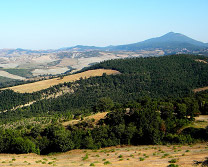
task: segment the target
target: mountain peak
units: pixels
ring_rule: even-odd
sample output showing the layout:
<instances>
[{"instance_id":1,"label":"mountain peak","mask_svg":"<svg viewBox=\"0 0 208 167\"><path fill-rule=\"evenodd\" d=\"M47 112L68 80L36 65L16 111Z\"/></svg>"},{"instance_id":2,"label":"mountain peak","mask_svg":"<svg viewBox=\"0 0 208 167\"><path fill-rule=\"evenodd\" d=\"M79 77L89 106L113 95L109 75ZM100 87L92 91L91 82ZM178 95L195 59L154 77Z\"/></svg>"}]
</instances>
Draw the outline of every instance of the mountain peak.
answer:
<instances>
[{"instance_id":1,"label":"mountain peak","mask_svg":"<svg viewBox=\"0 0 208 167\"><path fill-rule=\"evenodd\" d=\"M205 44L196 40L193 39L187 36L180 33L170 32L162 36L146 40L146 41L143 42L148 43L168 43L172 42L176 43L174 42L181 43L187 43L198 46L204 46Z\"/></svg>"},{"instance_id":2,"label":"mountain peak","mask_svg":"<svg viewBox=\"0 0 208 167\"><path fill-rule=\"evenodd\" d=\"M180 37L183 37L184 38L185 37L185 38L189 38L190 40L191 38L188 37L180 33L170 32L162 36L161 37L175 37L175 38L180 38ZM159 37L160 38L160 37Z\"/></svg>"}]
</instances>

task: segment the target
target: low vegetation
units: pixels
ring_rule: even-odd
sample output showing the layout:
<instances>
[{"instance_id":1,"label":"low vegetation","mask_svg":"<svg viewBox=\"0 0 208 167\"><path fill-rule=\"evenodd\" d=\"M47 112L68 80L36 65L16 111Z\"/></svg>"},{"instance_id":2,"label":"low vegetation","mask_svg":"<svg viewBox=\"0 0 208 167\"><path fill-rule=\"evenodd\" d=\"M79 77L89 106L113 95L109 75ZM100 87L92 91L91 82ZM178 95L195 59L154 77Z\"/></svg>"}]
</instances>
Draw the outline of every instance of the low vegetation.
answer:
<instances>
[{"instance_id":1,"label":"low vegetation","mask_svg":"<svg viewBox=\"0 0 208 167\"><path fill-rule=\"evenodd\" d=\"M27 154L0 154L0 165L5 166L20 166L24 167L29 166L35 166L40 167L44 165L53 166L58 166L62 167L69 166L75 167L80 166L125 166L129 167L134 166L142 167L145 166L150 167L155 166L166 167L172 164L180 166L192 167L196 161L199 167L200 167L202 162L206 161L206 157L208 153L207 147L206 143L199 143L201 144L187 145L172 145L174 146L166 145L153 145L131 146L122 146L110 147L97 150L72 150L68 152L61 154L55 153L47 155ZM158 151L160 149L165 153L169 153L170 155L162 159L161 158L161 151ZM143 161L138 160L141 156L142 158L144 154L150 156ZM169 161L173 159L177 159L177 163L170 163ZM88 153L88 159L83 161L82 158L86 156ZM183 155L188 148L190 152L184 156ZM181 151L176 153L174 148L179 149L180 147ZM117 157L122 154L122 161ZM152 154L157 151L157 155Z\"/></svg>"}]
</instances>

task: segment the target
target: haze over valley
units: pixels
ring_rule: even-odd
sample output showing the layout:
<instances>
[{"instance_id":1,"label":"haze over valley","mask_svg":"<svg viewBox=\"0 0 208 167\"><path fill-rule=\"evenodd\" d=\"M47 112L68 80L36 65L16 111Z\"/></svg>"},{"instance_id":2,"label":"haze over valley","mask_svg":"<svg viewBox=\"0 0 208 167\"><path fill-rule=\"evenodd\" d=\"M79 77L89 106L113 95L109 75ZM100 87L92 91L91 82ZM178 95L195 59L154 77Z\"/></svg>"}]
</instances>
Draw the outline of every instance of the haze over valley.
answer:
<instances>
[{"instance_id":1,"label":"haze over valley","mask_svg":"<svg viewBox=\"0 0 208 167\"><path fill-rule=\"evenodd\" d=\"M208 55L208 44L194 40L184 35L177 33L171 32L159 37L150 39L140 42L133 44L114 46L103 47L89 46L82 46L80 45L72 47L63 48L55 50L36 50L14 49L1 49L0 52L0 76L12 79L22 80L33 77L42 76L62 74L68 72L72 72L80 70L93 64L101 62L106 60L124 58L157 56L161 56L173 54L193 54ZM18 71L24 71L25 68L26 72L18 74Z\"/></svg>"}]
</instances>

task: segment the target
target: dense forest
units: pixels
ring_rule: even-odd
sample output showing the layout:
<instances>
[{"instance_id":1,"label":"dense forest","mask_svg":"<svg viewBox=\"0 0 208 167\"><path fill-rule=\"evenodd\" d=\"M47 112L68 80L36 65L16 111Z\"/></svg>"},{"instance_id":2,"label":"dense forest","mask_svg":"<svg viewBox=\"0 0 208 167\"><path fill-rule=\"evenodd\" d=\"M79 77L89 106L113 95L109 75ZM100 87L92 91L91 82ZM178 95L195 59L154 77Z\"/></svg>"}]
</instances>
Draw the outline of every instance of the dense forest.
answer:
<instances>
[{"instance_id":1,"label":"dense forest","mask_svg":"<svg viewBox=\"0 0 208 167\"><path fill-rule=\"evenodd\" d=\"M103 147L119 145L159 144L192 143L199 141L208 141L208 129L188 127L184 129L182 128L188 125L194 120L194 116L201 114L199 113L207 114L208 102L208 92L204 92L196 95L193 97L187 97L174 99L158 100L147 98L143 98L123 104L114 103L110 98L102 98L94 107L98 111L102 112L106 111L110 111L105 118L100 120L97 125L93 124L93 120L86 122L82 122L73 126L71 124L66 128L60 124L54 123L45 127L37 126L28 126L27 128L5 129L0 129L0 152L9 153L26 153L31 152L43 154L47 154L51 152L62 152L74 149L88 148L89 149L97 149Z\"/></svg>"},{"instance_id":2,"label":"dense forest","mask_svg":"<svg viewBox=\"0 0 208 167\"><path fill-rule=\"evenodd\" d=\"M85 123L65 128L53 120L52 125L42 128L39 126L29 126L25 128L9 128L0 130L0 152L17 153L21 153L34 152L44 154L51 152L58 152L67 151L76 148L87 148L94 149L121 144L131 144L135 145L142 144L188 143L208 140L208 129L203 129L187 128L181 131L183 127L189 124L194 120L194 116L201 114L208 114L208 92L194 94L193 89L200 87L207 86L208 80L208 58L203 56L183 55L172 55L170 56L111 60L96 64L83 70L103 68L118 70L122 74L116 75L109 75L104 74L100 77L94 77L87 79L81 79L75 82L61 84L32 94L26 93L24 94L16 93L10 90L5 90L0 92L0 110L5 112L0 112L0 125L1 125L27 118L40 117L50 117L54 118L67 116L71 118L100 112L109 111L107 117L94 127ZM46 99L47 94L52 94L60 91L63 87L74 91L72 91L56 98L52 97ZM37 101L30 106L14 109L14 107L30 102L31 101ZM196 60L204 60L204 62L200 62Z\"/></svg>"},{"instance_id":3,"label":"dense forest","mask_svg":"<svg viewBox=\"0 0 208 167\"><path fill-rule=\"evenodd\" d=\"M100 68L114 69L120 71L121 75L111 75L109 76L104 74L102 77L94 77L87 79L82 79L73 83L64 83L42 91L35 93L36 97L41 96L44 92L44 94L56 92L62 87L64 86L74 90L73 94L70 93L55 99L51 99L39 101L25 110L35 113L37 112L46 112L63 111L81 109L87 110L95 104L99 98L106 97L110 97L115 102L122 103L138 99L140 97L162 98L173 97L181 97L192 94L194 88L207 86L208 80L208 66L206 63L195 61L198 60L203 60L207 62L208 58L203 56L183 55L171 55L173 56L154 57L142 58L122 59L106 61L92 66L84 70ZM13 96L23 96L16 93L8 92L6 93L7 99L14 106L5 107L5 103L3 99L0 102L0 109L10 109L22 103L24 104L28 101L20 100L16 103L13 103ZM24 98L30 99L31 94L24 94ZM5 94L3 90L0 94Z\"/></svg>"}]
</instances>

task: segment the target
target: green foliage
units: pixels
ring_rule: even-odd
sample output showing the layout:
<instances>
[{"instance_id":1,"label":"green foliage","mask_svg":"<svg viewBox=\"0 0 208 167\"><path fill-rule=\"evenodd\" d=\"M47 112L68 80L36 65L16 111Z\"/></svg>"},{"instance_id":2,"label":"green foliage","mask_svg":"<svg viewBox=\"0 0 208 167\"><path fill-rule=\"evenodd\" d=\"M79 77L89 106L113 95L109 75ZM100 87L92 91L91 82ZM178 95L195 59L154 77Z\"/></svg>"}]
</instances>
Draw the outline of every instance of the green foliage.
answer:
<instances>
[{"instance_id":1,"label":"green foliage","mask_svg":"<svg viewBox=\"0 0 208 167\"><path fill-rule=\"evenodd\" d=\"M82 79L73 83L66 83L55 86L46 90L31 94L22 94L7 90L0 92L0 110L9 110L0 114L0 123L3 124L27 118L36 117L45 117L50 116L52 124L43 128L36 126L26 126L27 129L22 125L15 129L0 129L0 152L9 153L25 153L32 152L46 154L53 152L62 152L74 149L95 149L123 144L125 145L181 143L192 143L197 140L208 141L208 129L185 128L181 133L182 128L193 121L193 117L201 113L206 113L208 104L208 94L206 91L194 95L189 92L194 88L206 85L208 80L207 74L208 70L208 66L202 63L196 62L195 59L207 59L202 57L179 55L174 55L156 58L140 58L132 59L107 61L93 66L91 69L100 68L110 68L119 70L122 74L121 75L96 77L90 78L86 80ZM106 115L105 119L101 120L95 127L85 122L66 128L61 125L57 124L61 118L71 119L74 117L83 117L94 112L103 112L105 111L111 111ZM65 86L74 90L74 94L68 94L55 98L39 100L35 103L27 107L20 108L13 111L8 111L12 108L38 99L44 94L57 93L63 86Z\"/></svg>"},{"instance_id":2,"label":"green foliage","mask_svg":"<svg viewBox=\"0 0 208 167\"><path fill-rule=\"evenodd\" d=\"M113 101L108 97L103 98L105 97L101 98L100 98L97 103L95 107L94 105L95 111L96 112L103 112L108 111L112 109L114 105Z\"/></svg>"},{"instance_id":3,"label":"green foliage","mask_svg":"<svg viewBox=\"0 0 208 167\"><path fill-rule=\"evenodd\" d=\"M105 160L104 165L112 164L108 161L106 161Z\"/></svg>"},{"instance_id":4,"label":"green foliage","mask_svg":"<svg viewBox=\"0 0 208 167\"><path fill-rule=\"evenodd\" d=\"M208 78L207 76L208 68L207 64L195 61L196 59L207 60L207 58L202 56L184 55L173 55L171 56L156 57L113 60L103 62L86 69L107 68L115 69L121 72L123 74L110 76L104 75L100 77L93 77L85 80L83 79L74 83L66 83L54 86L54 87L31 94L20 94L10 91L1 91L0 102L0 111L8 110L19 105L25 104L31 101L39 99L42 94L55 93L63 86L73 89L74 93L65 95L54 99L42 100L38 101L32 105L21 109L17 109L15 113L13 112L4 113L0 116L0 120L3 123L10 121L16 121L15 118L19 119L37 116L61 114L69 113L72 115L77 116L83 114L91 113L92 107L94 112L111 110L121 103L128 103L128 101L133 101L143 98L147 100L140 103L144 103L148 102L147 97L157 98L180 97L191 94L193 88L207 86ZM182 105L174 105L177 109L176 113L182 120L184 116L190 116L191 118L198 114L207 112L208 104L208 98L206 95L197 99L187 98L189 99L183 99L183 102L178 102ZM166 107L161 104L161 109L164 117L172 112L171 108ZM166 131L169 131L168 127L175 126L170 122L166 121Z\"/></svg>"},{"instance_id":5,"label":"green foliage","mask_svg":"<svg viewBox=\"0 0 208 167\"><path fill-rule=\"evenodd\" d=\"M11 109L16 106L24 104L29 103L29 102L34 100L40 98L40 95L36 93L32 94L26 93L23 94L19 93L15 93L14 91L10 90L3 90L5 91L0 91L0 111L8 110Z\"/></svg>"},{"instance_id":6,"label":"green foliage","mask_svg":"<svg viewBox=\"0 0 208 167\"><path fill-rule=\"evenodd\" d=\"M83 157L82 158L83 162L84 161L88 159L88 154L87 154Z\"/></svg>"},{"instance_id":7,"label":"green foliage","mask_svg":"<svg viewBox=\"0 0 208 167\"><path fill-rule=\"evenodd\" d=\"M178 165L176 164L169 164L168 167L178 167Z\"/></svg>"},{"instance_id":8,"label":"green foliage","mask_svg":"<svg viewBox=\"0 0 208 167\"><path fill-rule=\"evenodd\" d=\"M145 159L141 157L139 159L140 161L144 161Z\"/></svg>"},{"instance_id":9,"label":"green foliage","mask_svg":"<svg viewBox=\"0 0 208 167\"><path fill-rule=\"evenodd\" d=\"M18 138L14 138L11 144L12 149L11 151L15 153L31 153L31 152L35 153L39 153L39 149L36 149L36 147L35 142L34 144L31 140L27 139L23 139L22 137L16 137Z\"/></svg>"},{"instance_id":10,"label":"green foliage","mask_svg":"<svg viewBox=\"0 0 208 167\"><path fill-rule=\"evenodd\" d=\"M177 161L177 159L172 159L168 162L171 163L176 163Z\"/></svg>"}]
</instances>

